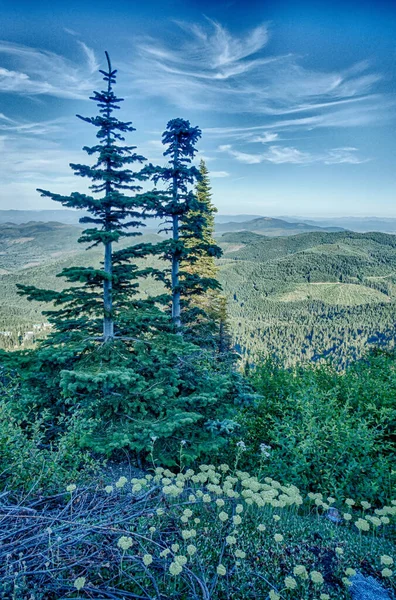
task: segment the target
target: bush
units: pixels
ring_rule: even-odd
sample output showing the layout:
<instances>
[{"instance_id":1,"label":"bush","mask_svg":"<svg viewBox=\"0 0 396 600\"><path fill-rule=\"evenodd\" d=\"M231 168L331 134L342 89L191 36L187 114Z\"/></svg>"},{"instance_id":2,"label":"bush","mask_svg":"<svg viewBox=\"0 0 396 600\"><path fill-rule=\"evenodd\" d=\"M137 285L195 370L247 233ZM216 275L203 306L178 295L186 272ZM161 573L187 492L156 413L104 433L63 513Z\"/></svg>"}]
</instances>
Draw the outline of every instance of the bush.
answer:
<instances>
[{"instance_id":1,"label":"bush","mask_svg":"<svg viewBox=\"0 0 396 600\"><path fill-rule=\"evenodd\" d=\"M98 466L95 460L86 452L81 449L81 440L92 427L92 423L86 420L82 414L76 414L73 418L60 416L55 419L46 411L35 417L33 411L22 418L19 403L19 383L17 377L7 375L3 372L0 377L0 487L19 494L33 490L44 492L58 492L61 487L72 478L82 480L92 473ZM47 442L53 429L63 431L51 442Z\"/></svg>"},{"instance_id":2,"label":"bush","mask_svg":"<svg viewBox=\"0 0 396 600\"><path fill-rule=\"evenodd\" d=\"M3 545L0 549L0 592L16 600L26 600L34 590L36 600L52 597L109 598L153 598L233 600L264 598L275 600L293 598L342 600L350 597L348 587L355 571L372 575L387 587L392 585L393 554L395 549L390 539L395 527L396 505L388 505L374 512L367 503L339 502L315 492L304 498L296 486L286 486L268 476L261 481L245 472L232 469L227 465L201 465L199 469L177 474L166 469L156 468L155 473L129 481L124 477L105 487L94 485L89 489L80 489L71 483L56 503L42 499L34 515L26 518L23 523L10 511ZM330 506L339 517L336 524L325 517Z\"/></svg>"},{"instance_id":3,"label":"bush","mask_svg":"<svg viewBox=\"0 0 396 600\"><path fill-rule=\"evenodd\" d=\"M263 447L266 468L274 476L299 486L305 491L315 490L343 497L361 496L373 502L384 502L391 499L395 481L395 454L394 435L396 419L394 400L396 393L395 356L383 353L376 353L348 367L344 373L338 373L327 366L309 367L286 370L270 360L257 367L251 377L254 387L261 396L254 407L248 407L242 411L238 420L241 425L241 436L248 448L243 458L245 466L253 466L261 453L260 449L261 443L270 446L270 452Z\"/></svg>"}]
</instances>

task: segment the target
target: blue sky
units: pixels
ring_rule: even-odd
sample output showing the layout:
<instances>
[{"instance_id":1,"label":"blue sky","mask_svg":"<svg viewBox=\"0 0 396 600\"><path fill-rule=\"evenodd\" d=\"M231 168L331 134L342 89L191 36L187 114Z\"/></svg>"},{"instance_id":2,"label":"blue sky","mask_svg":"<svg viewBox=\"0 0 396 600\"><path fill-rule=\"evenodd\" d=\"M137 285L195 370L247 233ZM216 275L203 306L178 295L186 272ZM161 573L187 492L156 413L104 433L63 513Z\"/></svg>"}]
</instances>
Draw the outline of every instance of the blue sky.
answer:
<instances>
[{"instance_id":1,"label":"blue sky","mask_svg":"<svg viewBox=\"0 0 396 600\"><path fill-rule=\"evenodd\" d=\"M396 3L381 1L308 2L237 0L161 0L102 2L23 1L1 2L2 22L0 48L0 146L2 150L0 208L60 208L57 204L40 197L34 189L41 187L62 193L85 189L85 183L74 177L67 164L87 159L80 147L94 143L94 129L75 118L75 114L95 115L95 105L87 99L93 90L102 87L97 69L104 66L104 50L108 50L118 74L117 93L126 99L118 116L132 121L137 130L129 139L152 163L161 161L161 133L169 119L180 116L203 128L199 149L211 173L214 201L221 213L318 216L339 215L396 216L396 138L395 115Z\"/></svg>"}]
</instances>

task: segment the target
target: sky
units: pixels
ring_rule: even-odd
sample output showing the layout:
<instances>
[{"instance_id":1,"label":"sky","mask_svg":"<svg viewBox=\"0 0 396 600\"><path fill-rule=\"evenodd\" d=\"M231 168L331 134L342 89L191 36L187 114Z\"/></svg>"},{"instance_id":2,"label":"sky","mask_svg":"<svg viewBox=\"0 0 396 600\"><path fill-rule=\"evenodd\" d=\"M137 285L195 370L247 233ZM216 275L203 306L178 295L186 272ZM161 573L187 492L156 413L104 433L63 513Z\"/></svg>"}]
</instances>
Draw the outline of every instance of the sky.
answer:
<instances>
[{"instance_id":1,"label":"sky","mask_svg":"<svg viewBox=\"0 0 396 600\"><path fill-rule=\"evenodd\" d=\"M127 138L151 163L163 162L161 136L170 118L183 117L202 129L198 158L204 158L210 173L214 202L221 214L324 216L396 216L396 40L396 2L355 0L325 2L298 0L144 0L90 1L0 0L2 19L0 33L0 209L55 209L63 207L35 192L38 187L64 194L86 190L86 182L74 176L68 163L89 162L81 147L95 144L95 129L75 117L76 113L91 117L97 110L89 97L94 89L102 89L102 79L97 69L106 67L104 51L108 51L118 72L115 92L125 100L117 116L132 123L137 130Z\"/></svg>"}]
</instances>

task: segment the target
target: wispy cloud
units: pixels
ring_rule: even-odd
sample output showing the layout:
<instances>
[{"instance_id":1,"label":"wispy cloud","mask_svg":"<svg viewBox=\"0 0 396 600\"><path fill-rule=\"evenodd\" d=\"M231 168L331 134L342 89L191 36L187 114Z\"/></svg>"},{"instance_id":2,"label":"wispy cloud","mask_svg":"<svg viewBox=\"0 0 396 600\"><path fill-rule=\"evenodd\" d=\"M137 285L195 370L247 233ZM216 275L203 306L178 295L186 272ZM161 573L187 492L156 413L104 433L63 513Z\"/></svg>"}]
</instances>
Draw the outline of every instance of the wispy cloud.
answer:
<instances>
[{"instance_id":1,"label":"wispy cloud","mask_svg":"<svg viewBox=\"0 0 396 600\"><path fill-rule=\"evenodd\" d=\"M82 62L77 64L61 55L45 50L4 41L0 41L0 93L4 92L25 95L48 95L60 98L86 99L92 90L97 79L96 73L98 66L94 52L84 42L78 42L82 52Z\"/></svg>"},{"instance_id":2,"label":"wispy cloud","mask_svg":"<svg viewBox=\"0 0 396 600\"><path fill-rule=\"evenodd\" d=\"M360 164L368 161L370 159L363 159L356 155L357 148L351 147L347 147L335 148L325 152L319 153L313 153L300 150L294 147L290 147L274 145L270 146L265 152L259 153L251 153L243 152L234 149L230 144L219 146L218 150L231 156L239 162L246 164L259 164L265 162L276 164L286 164L284 163L303 165L308 165L316 163L320 163L329 165L346 163L349 164Z\"/></svg>"},{"instance_id":3,"label":"wispy cloud","mask_svg":"<svg viewBox=\"0 0 396 600\"><path fill-rule=\"evenodd\" d=\"M51 201L44 201L36 191L38 187L51 190L57 193L68 193L75 190L84 192L88 191L87 184L84 180L75 177L69 166L69 162L86 162L86 156L85 152L64 148L61 144L52 142L45 138L10 134L0 135L0 150L2 154L2 160L0 166L0 177L2 181L2 187L0 199L0 208L50 207L55 208L59 206Z\"/></svg>"},{"instance_id":4,"label":"wispy cloud","mask_svg":"<svg viewBox=\"0 0 396 600\"><path fill-rule=\"evenodd\" d=\"M0 114L0 120L4 120L6 122L0 124L0 131L9 133L18 134L29 136L45 136L55 134L60 134L64 132L66 128L70 123L70 119L66 118L61 118L44 121L19 121L9 118L4 115Z\"/></svg>"},{"instance_id":5,"label":"wispy cloud","mask_svg":"<svg viewBox=\"0 0 396 600\"><path fill-rule=\"evenodd\" d=\"M281 55L271 55L267 49L269 30L267 25L263 24L242 35L235 35L215 21L208 20L204 25L194 25L178 22L179 36L162 40L148 39L138 42L138 59L134 61L133 69L139 87L147 94L164 98L173 104L186 109L217 111L232 113L250 113L259 116L288 118L295 113L312 113L324 119L321 123L325 127L325 117L327 113L343 105L358 104L352 111L363 116L374 103L380 113L378 98L374 93L382 75L373 71L366 60L339 70L323 71L304 68L299 57L291 54Z\"/></svg>"},{"instance_id":6,"label":"wispy cloud","mask_svg":"<svg viewBox=\"0 0 396 600\"><path fill-rule=\"evenodd\" d=\"M210 171L209 176L211 178L222 178L229 177L230 175L230 173L226 171Z\"/></svg>"},{"instance_id":7,"label":"wispy cloud","mask_svg":"<svg viewBox=\"0 0 396 600\"><path fill-rule=\"evenodd\" d=\"M251 140L251 142L255 143L259 143L266 144L274 141L278 139L280 134L272 132L264 131L263 134L257 136L253 136Z\"/></svg>"}]
</instances>

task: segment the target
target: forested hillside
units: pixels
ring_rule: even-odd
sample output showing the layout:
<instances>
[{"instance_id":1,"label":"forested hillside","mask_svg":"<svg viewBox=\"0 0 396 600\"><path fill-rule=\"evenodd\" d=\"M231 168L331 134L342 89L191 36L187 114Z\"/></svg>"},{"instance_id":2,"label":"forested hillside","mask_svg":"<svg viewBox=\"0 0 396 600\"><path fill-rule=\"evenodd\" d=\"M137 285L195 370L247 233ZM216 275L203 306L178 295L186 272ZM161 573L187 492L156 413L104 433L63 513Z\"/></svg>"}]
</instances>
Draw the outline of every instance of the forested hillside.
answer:
<instances>
[{"instance_id":1,"label":"forested hillside","mask_svg":"<svg viewBox=\"0 0 396 600\"><path fill-rule=\"evenodd\" d=\"M224 256L221 262L221 281L228 298L232 331L239 350L254 361L258 354L277 356L288 364L295 361L328 358L341 365L348 360L361 356L369 344L393 345L395 327L396 237L380 233L358 234L349 232L331 233L314 233L271 239L244 232L223 235Z\"/></svg>"},{"instance_id":2,"label":"forested hillside","mask_svg":"<svg viewBox=\"0 0 396 600\"><path fill-rule=\"evenodd\" d=\"M254 362L259 354L277 356L287 364L307 360L331 359L340 365L363 354L370 345L392 346L395 333L396 238L388 234L376 233L360 234L349 232L314 232L285 237L270 238L249 232L225 233L219 240L225 254L219 262L221 280L227 299L231 331L238 351ZM52 223L31 223L19 226L3 226L2 248L7 252L1 277L0 300L0 331L9 332L0 336L1 347L30 346L42 333L45 320L40 313L44 306L16 294L16 282L61 290L66 283L55 276L69 264L71 252L74 264L99 266L101 257L98 250L80 250L76 242L80 230L71 226ZM159 283L149 279L141 283L141 294L145 296L163 289ZM145 234L144 241L158 243L163 237ZM152 257L147 259L152 266L158 266L160 261ZM28 266L29 257L38 266Z\"/></svg>"}]
</instances>

